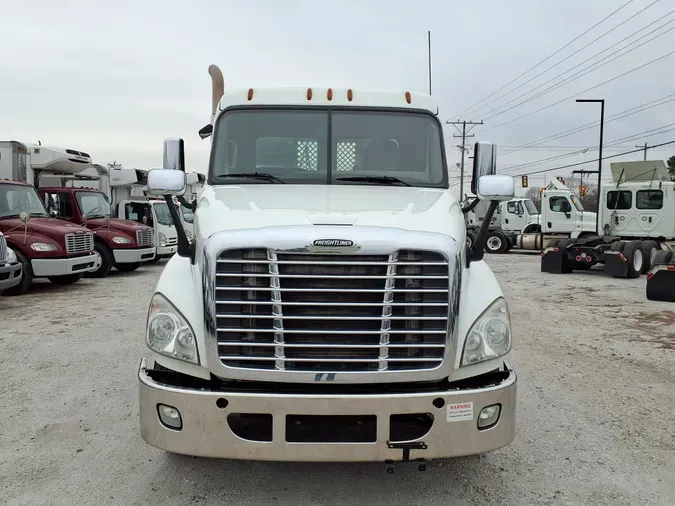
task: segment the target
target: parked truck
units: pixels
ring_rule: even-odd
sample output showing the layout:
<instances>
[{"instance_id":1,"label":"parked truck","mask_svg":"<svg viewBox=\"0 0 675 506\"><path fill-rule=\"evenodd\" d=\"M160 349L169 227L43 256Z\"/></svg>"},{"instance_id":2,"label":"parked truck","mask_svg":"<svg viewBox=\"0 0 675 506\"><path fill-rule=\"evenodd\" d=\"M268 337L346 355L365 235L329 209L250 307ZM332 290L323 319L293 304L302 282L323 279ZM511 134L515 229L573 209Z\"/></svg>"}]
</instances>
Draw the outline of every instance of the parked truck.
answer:
<instances>
[{"instance_id":1,"label":"parked truck","mask_svg":"<svg viewBox=\"0 0 675 506\"><path fill-rule=\"evenodd\" d=\"M515 198L507 202L501 202L494 215L488 229L485 244L485 250L489 253L506 253L516 245L518 234L536 232L540 227L539 212L531 199L527 198ZM471 208L465 215L466 219L468 242L472 243L482 223L487 208L486 203L479 202L475 208ZM467 197L464 202L464 206L470 206L474 201L475 197Z\"/></svg>"},{"instance_id":2,"label":"parked truck","mask_svg":"<svg viewBox=\"0 0 675 506\"><path fill-rule=\"evenodd\" d=\"M16 141L0 141L0 230L22 266L22 282L4 291L4 295L18 295L27 292L35 278L46 278L55 284L71 284L77 282L85 273L95 271L99 265L99 257L93 252L94 240L92 232L82 226L54 218L50 218L35 188L26 181L33 181L35 170L52 170L65 167L85 166L87 158L81 152L70 149L65 150L65 157L54 157L52 152L37 145L24 144Z\"/></svg>"},{"instance_id":3,"label":"parked truck","mask_svg":"<svg viewBox=\"0 0 675 506\"><path fill-rule=\"evenodd\" d=\"M450 191L442 125L431 97L419 93L297 87L225 90L220 69L210 66L213 90L211 123L199 131L203 138L212 137L209 173L194 213L194 238L188 241L175 207L169 206L178 234L178 250L161 273L150 302L145 340L148 350L138 369L141 436L151 445L178 454L238 459L292 461L384 461L391 472L395 461L419 461L421 469L431 459L488 452L509 444L515 435L516 375L508 360L512 345L509 309L497 279L483 259L483 227L473 248L468 248L462 207ZM513 178L494 174L496 146L477 142L471 191L490 204L487 221L500 201L514 198ZM164 168L148 172L148 192L170 200L185 193L183 139L167 139L164 148Z\"/></svg>"},{"instance_id":4,"label":"parked truck","mask_svg":"<svg viewBox=\"0 0 675 506\"><path fill-rule=\"evenodd\" d=\"M100 256L99 269L88 274L93 277L106 277L114 266L117 271L128 272L138 269L142 263L153 260L155 256L152 228L130 220L119 219L113 213L110 202L111 194L111 185L109 169L100 165L91 165L87 167L77 166L77 172L39 171L36 178L39 193L51 215L73 223L80 224L91 230L94 236L94 251ZM62 155L56 150L55 156Z\"/></svg>"},{"instance_id":5,"label":"parked truck","mask_svg":"<svg viewBox=\"0 0 675 506\"><path fill-rule=\"evenodd\" d=\"M600 233L549 243L542 253L542 272L568 273L574 270L586 270L598 264L603 265L606 273L615 277L637 278L652 267L659 251L671 252L675 243L675 183L671 180L665 164L662 160L650 161L632 161L611 163L612 183L600 188L598 221Z\"/></svg>"},{"instance_id":6,"label":"parked truck","mask_svg":"<svg viewBox=\"0 0 675 506\"><path fill-rule=\"evenodd\" d=\"M0 295L2 295L3 291L19 284L22 278L22 267L13 250L8 247L4 234L0 233Z\"/></svg>"}]
</instances>

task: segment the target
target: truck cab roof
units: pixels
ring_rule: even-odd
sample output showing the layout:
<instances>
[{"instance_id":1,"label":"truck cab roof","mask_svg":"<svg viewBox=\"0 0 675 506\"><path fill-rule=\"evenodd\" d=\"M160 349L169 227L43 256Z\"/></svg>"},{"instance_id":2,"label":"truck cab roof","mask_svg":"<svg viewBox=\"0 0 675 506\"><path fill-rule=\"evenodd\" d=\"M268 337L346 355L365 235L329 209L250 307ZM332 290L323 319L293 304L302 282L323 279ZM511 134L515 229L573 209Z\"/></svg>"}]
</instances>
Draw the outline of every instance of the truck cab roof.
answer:
<instances>
[{"instance_id":1,"label":"truck cab roof","mask_svg":"<svg viewBox=\"0 0 675 506\"><path fill-rule=\"evenodd\" d=\"M219 102L219 111L232 107L240 106L263 105L355 107L422 110L427 111L435 115L439 112L438 106L431 96L417 92L382 90L366 90L339 88L315 87L286 86L282 87L272 87L241 89L233 89L225 91Z\"/></svg>"}]
</instances>

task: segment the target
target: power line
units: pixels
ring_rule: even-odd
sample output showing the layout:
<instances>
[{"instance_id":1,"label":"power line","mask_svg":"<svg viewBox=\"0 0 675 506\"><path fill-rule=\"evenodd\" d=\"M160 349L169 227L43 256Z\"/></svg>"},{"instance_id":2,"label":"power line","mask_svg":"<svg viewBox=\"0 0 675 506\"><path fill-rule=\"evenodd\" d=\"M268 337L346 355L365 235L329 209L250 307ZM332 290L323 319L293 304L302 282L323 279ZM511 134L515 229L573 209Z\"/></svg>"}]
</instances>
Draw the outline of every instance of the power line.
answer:
<instances>
[{"instance_id":1,"label":"power line","mask_svg":"<svg viewBox=\"0 0 675 506\"><path fill-rule=\"evenodd\" d=\"M612 146L623 142L642 138L646 135L660 135L675 130L675 123L666 125L635 134L634 134L608 142L603 148ZM501 171L510 171L514 169L529 167L543 163L591 151L598 149L597 145L596 147L586 148L582 150L533 161L506 167ZM662 130L664 131L655 132L655 130Z\"/></svg>"},{"instance_id":2,"label":"power line","mask_svg":"<svg viewBox=\"0 0 675 506\"><path fill-rule=\"evenodd\" d=\"M475 110L474 114L481 109L505 97L539 77L582 51L599 40L623 25L657 3L660 0L656 0L650 4L593 40L582 47L562 60L549 67L543 71L519 85L517 87ZM617 42L619 43L630 38L636 34L654 24L656 22L652 22L639 30ZM576 67L611 49L617 44L614 45L596 54L592 57L576 65ZM538 86L539 87L574 69L574 68L568 70L548 81ZM508 102L509 103L535 90L531 90ZM505 105L501 105L484 114L487 115Z\"/></svg>"},{"instance_id":3,"label":"power line","mask_svg":"<svg viewBox=\"0 0 675 506\"><path fill-rule=\"evenodd\" d=\"M550 108L554 106L572 99L580 95L588 92L608 83L618 79L650 65L667 57L675 54L675 50L670 52L657 58L614 77L602 82L587 89L560 100L549 105L518 117L488 128L483 130L483 132L506 125L529 116Z\"/></svg>"},{"instance_id":4,"label":"power line","mask_svg":"<svg viewBox=\"0 0 675 506\"><path fill-rule=\"evenodd\" d=\"M462 112L462 114L471 110L477 105L504 89L542 64L547 61L560 52L565 49L588 33L608 19L618 12L626 7L635 0L628 0L628 1L595 24L581 34L535 65L508 83L486 97L480 100Z\"/></svg>"},{"instance_id":5,"label":"power line","mask_svg":"<svg viewBox=\"0 0 675 506\"><path fill-rule=\"evenodd\" d=\"M528 175L536 174L569 168L599 161L599 159L595 159L591 160L588 160L572 164L557 167L549 169L544 169L527 173L521 174L520 175ZM613 155L603 157L602 160L624 156L628 154L632 154L644 150L641 148ZM655 148L673 144L675 144L675 140L663 143L654 145L651 147Z\"/></svg>"},{"instance_id":6,"label":"power line","mask_svg":"<svg viewBox=\"0 0 675 506\"><path fill-rule=\"evenodd\" d=\"M600 121L595 119L595 121L553 135L542 139L521 145L500 154L502 156L546 143L552 141L560 139L589 129L599 125ZM669 102L675 101L675 93L637 106L636 106L610 116L605 119L605 124L647 110L663 105Z\"/></svg>"},{"instance_id":7,"label":"power line","mask_svg":"<svg viewBox=\"0 0 675 506\"><path fill-rule=\"evenodd\" d=\"M549 87L535 95L524 100L487 118L489 120L494 118L524 104L536 99L597 70L610 63L632 52L662 36L672 31L675 27L671 28L632 48L613 58L609 58L631 45L636 43L667 25L671 23L675 22L675 19L667 22L648 34L618 49L604 58L586 67L567 77L562 81ZM515 98L485 113L486 116L499 109L508 105L556 79L566 73L575 69L569 69L563 73ZM599 53L579 64L580 65L588 61L601 53ZM675 13L674 9L669 15Z\"/></svg>"}]
</instances>

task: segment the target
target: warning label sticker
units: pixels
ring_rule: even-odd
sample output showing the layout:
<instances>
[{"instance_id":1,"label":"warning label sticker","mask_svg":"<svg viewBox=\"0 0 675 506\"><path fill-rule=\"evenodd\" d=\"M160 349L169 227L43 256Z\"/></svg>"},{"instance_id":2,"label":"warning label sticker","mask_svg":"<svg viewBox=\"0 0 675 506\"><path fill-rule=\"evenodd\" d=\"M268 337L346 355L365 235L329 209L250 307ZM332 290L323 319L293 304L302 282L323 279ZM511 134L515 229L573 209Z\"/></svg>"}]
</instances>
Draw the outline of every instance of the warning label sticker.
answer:
<instances>
[{"instance_id":1,"label":"warning label sticker","mask_svg":"<svg viewBox=\"0 0 675 506\"><path fill-rule=\"evenodd\" d=\"M465 402L467 403L447 404L447 422L468 421L473 420L473 402Z\"/></svg>"}]
</instances>

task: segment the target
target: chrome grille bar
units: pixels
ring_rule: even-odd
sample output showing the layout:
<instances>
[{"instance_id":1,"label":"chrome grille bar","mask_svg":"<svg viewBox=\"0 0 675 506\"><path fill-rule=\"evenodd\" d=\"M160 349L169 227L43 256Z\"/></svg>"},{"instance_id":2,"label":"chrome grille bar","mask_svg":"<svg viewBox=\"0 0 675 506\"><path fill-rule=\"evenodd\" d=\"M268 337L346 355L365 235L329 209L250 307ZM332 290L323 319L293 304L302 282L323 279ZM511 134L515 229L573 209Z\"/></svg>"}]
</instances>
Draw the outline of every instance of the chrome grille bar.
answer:
<instances>
[{"instance_id":1,"label":"chrome grille bar","mask_svg":"<svg viewBox=\"0 0 675 506\"><path fill-rule=\"evenodd\" d=\"M435 252L400 250L387 255L336 254L278 251L260 248L222 250L216 257L213 309L217 354L223 367L239 369L269 369L290 372L380 372L430 370L442 366L447 338L450 301L449 266L445 256Z\"/></svg>"},{"instance_id":2,"label":"chrome grille bar","mask_svg":"<svg viewBox=\"0 0 675 506\"><path fill-rule=\"evenodd\" d=\"M67 234L65 238L66 244L66 250L68 254L89 253L93 248L94 244L93 235L91 232L80 234Z\"/></svg>"},{"instance_id":3,"label":"chrome grille bar","mask_svg":"<svg viewBox=\"0 0 675 506\"><path fill-rule=\"evenodd\" d=\"M6 262L8 254L7 244L4 235L0 234L0 263L2 263Z\"/></svg>"}]
</instances>

